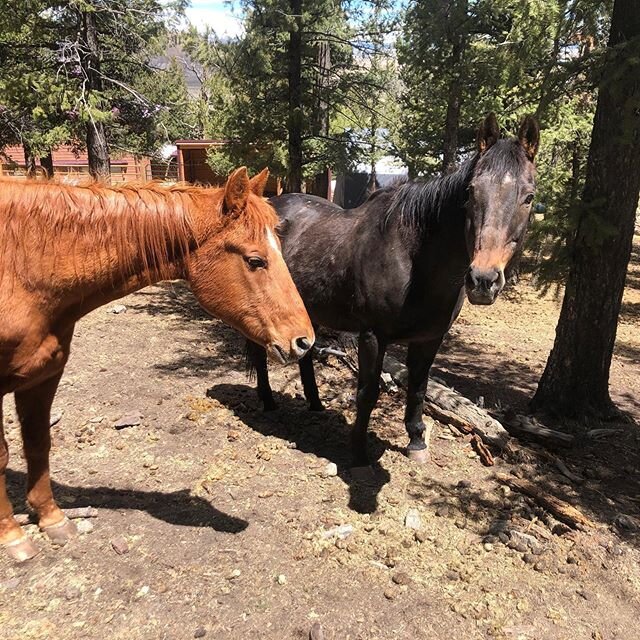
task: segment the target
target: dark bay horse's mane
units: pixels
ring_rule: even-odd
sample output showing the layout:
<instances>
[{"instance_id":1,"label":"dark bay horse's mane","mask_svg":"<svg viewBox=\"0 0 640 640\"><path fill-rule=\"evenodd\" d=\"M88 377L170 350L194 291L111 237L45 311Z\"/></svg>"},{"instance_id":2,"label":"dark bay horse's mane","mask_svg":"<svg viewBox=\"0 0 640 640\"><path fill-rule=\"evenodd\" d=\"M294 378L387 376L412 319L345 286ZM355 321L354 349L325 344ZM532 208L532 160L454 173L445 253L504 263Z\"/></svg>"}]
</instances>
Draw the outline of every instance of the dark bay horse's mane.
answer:
<instances>
[{"instance_id":1,"label":"dark bay horse's mane","mask_svg":"<svg viewBox=\"0 0 640 640\"><path fill-rule=\"evenodd\" d=\"M92 254L102 255L116 262L122 277L130 275L135 262L142 264L144 272L156 271L164 276L172 260L186 258L196 244L192 214L205 206L215 226L215 219L221 215L223 190L183 184L166 186L155 183L128 183L121 186L105 186L94 181L76 186L53 181L0 179L0 257L0 276L2 270L17 272L28 267L31 272L36 268L33 252L34 238L39 238L39 255L51 254L54 260L70 259L77 263L76 272L86 274L91 267L83 262ZM252 195L242 219L248 229L263 230L265 225L275 226L277 219L270 206L261 206L262 200ZM99 262L91 261L95 270L100 268Z\"/></svg>"},{"instance_id":2,"label":"dark bay horse's mane","mask_svg":"<svg viewBox=\"0 0 640 640\"><path fill-rule=\"evenodd\" d=\"M522 146L514 139L499 140L482 156L477 153L462 163L458 169L451 173L424 180L405 180L380 191L392 192L390 205L384 220L385 228L394 217L402 228L421 234L426 233L446 215L455 213L465 207L468 199L468 188L476 171L489 171L499 178L509 171L516 172L526 161L526 154ZM375 196L379 192L374 192L369 200Z\"/></svg>"}]
</instances>

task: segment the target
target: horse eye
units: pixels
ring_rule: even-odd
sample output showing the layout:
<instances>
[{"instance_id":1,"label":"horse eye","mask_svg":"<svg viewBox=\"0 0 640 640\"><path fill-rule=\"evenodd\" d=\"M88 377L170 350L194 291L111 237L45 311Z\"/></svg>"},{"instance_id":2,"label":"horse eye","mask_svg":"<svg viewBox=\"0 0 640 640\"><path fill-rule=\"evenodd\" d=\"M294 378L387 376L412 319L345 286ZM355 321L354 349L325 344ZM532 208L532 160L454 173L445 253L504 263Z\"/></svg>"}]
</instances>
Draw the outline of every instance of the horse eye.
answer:
<instances>
[{"instance_id":1,"label":"horse eye","mask_svg":"<svg viewBox=\"0 0 640 640\"><path fill-rule=\"evenodd\" d=\"M266 260L258 256L248 256L244 259L251 270L255 270L263 268L266 268L267 264Z\"/></svg>"},{"instance_id":2,"label":"horse eye","mask_svg":"<svg viewBox=\"0 0 640 640\"><path fill-rule=\"evenodd\" d=\"M534 198L534 194L528 194L524 202L524 204L528 205L531 204Z\"/></svg>"}]
</instances>

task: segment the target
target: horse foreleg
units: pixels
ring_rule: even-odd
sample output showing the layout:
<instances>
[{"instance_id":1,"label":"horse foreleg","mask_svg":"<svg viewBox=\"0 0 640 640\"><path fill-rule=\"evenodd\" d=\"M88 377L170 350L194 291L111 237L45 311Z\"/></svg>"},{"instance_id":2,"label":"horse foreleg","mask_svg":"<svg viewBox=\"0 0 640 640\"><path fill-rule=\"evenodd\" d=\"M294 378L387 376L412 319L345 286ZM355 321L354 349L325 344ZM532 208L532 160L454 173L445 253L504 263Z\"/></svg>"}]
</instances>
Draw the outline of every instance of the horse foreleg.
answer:
<instances>
[{"instance_id":1,"label":"horse foreleg","mask_svg":"<svg viewBox=\"0 0 640 640\"><path fill-rule=\"evenodd\" d=\"M21 426L24 450L28 470L27 491L27 502L37 513L40 529L46 533L51 540L59 544L65 544L76 532L76 527L64 514L55 502L52 491L50 478L49 459L51 445L50 426L50 411L62 372L40 384L27 390L15 392L16 407Z\"/></svg>"},{"instance_id":2,"label":"horse foreleg","mask_svg":"<svg viewBox=\"0 0 640 640\"><path fill-rule=\"evenodd\" d=\"M273 397L273 394L270 386L268 372L267 356L266 351L263 347L251 341L247 341L247 357L252 368L255 370L257 379L257 394L259 399L263 404L264 411L271 411L277 409L277 405Z\"/></svg>"},{"instance_id":3,"label":"horse foreleg","mask_svg":"<svg viewBox=\"0 0 640 640\"><path fill-rule=\"evenodd\" d=\"M12 506L9 500L6 488L6 470L9 458L8 447L4 434L2 410L2 399L0 395L0 546L5 548L9 556L18 561L24 561L30 559L38 553L37 547L25 534L14 518Z\"/></svg>"},{"instance_id":4,"label":"horse foreleg","mask_svg":"<svg viewBox=\"0 0 640 640\"><path fill-rule=\"evenodd\" d=\"M429 372L442 340L439 339L422 343L414 342L409 344L407 358L408 377L406 410L405 411L405 424L409 439L407 454L409 458L418 462L427 462L429 458L428 442L425 442L425 426L422 418L424 398L428 382Z\"/></svg>"},{"instance_id":5,"label":"horse foreleg","mask_svg":"<svg viewBox=\"0 0 640 640\"><path fill-rule=\"evenodd\" d=\"M315 377L312 355L313 349L311 349L299 360L299 368L305 396L309 404L310 411L323 411L324 409L319 397L318 389Z\"/></svg>"},{"instance_id":6,"label":"horse foreleg","mask_svg":"<svg viewBox=\"0 0 640 640\"><path fill-rule=\"evenodd\" d=\"M386 345L382 344L373 332L368 331L359 334L358 353L358 387L356 403L357 407L356 421L352 433L352 445L353 467L361 467L369 465L369 460L367 452L367 432L370 416L379 396L380 386L380 377Z\"/></svg>"}]
</instances>

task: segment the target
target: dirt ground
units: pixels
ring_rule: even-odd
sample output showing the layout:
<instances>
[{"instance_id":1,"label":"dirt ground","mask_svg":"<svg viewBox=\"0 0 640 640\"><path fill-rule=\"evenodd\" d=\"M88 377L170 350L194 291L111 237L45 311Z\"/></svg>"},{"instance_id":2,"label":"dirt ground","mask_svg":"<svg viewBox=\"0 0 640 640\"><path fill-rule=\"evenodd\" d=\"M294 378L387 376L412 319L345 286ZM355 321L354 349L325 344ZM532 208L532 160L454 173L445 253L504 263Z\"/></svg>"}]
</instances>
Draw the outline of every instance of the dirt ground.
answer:
<instances>
[{"instance_id":1,"label":"dirt ground","mask_svg":"<svg viewBox=\"0 0 640 640\"><path fill-rule=\"evenodd\" d=\"M419 467L404 458L403 393L383 393L372 419L370 449L381 456L374 482L352 482L348 467L348 429L354 417L352 372L332 357L318 369L325 414L307 412L295 367L271 369L281 409L263 415L244 371L242 340L232 331L201 313L182 284L172 283L148 289L122 300L127 312L113 314L109 307L98 310L78 324L71 359L53 409L63 416L54 429L53 468L56 494L65 508L94 505L99 516L79 523L85 532L63 548L54 548L31 524L25 527L43 551L23 566L0 557L0 639L179 639L194 638L282 640L308 637L313 623L320 622L326 640L430 638L439 639L601 640L638 638L640 607L638 430L635 424L589 425L615 430L600 439L581 440L573 449L551 450L523 441L508 449L492 469L483 467L467 440L437 423L432 434L432 463ZM541 297L526 279L489 309L466 306L436 362L436 373L474 401L482 396L485 406L526 407L552 344L560 304L550 296ZM637 237L612 372L612 393L622 408L640 421L640 241ZM598 525L587 531L567 530L529 499L501 486L493 477L496 470L527 478L579 508ZM11 453L9 485L17 512L24 512L24 465L11 403L5 410ZM116 429L115 422L133 414L139 425ZM329 461L337 464L338 476L325 475ZM574 475L572 480L558 470L558 460ZM406 526L407 514L416 521L417 531Z\"/></svg>"}]
</instances>

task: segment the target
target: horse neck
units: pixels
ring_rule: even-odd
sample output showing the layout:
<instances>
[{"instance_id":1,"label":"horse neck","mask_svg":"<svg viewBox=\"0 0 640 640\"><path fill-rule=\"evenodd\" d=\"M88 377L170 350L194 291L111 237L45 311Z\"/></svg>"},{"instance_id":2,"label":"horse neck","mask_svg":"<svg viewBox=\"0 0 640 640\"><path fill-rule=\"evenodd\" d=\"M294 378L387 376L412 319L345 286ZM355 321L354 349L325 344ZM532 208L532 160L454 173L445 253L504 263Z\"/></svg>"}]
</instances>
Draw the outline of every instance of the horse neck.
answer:
<instances>
[{"instance_id":1,"label":"horse neck","mask_svg":"<svg viewBox=\"0 0 640 640\"><path fill-rule=\"evenodd\" d=\"M72 315L79 317L96 307L161 280L180 278L185 276L185 258L196 243L190 219L193 203L190 193L165 191L156 187L113 189L74 187L59 185L26 183L8 206L0 206L0 215L7 216L8 240L14 280L22 283L26 289L38 292L54 314L56 309L73 309Z\"/></svg>"},{"instance_id":2,"label":"horse neck","mask_svg":"<svg viewBox=\"0 0 640 640\"><path fill-rule=\"evenodd\" d=\"M413 255L414 265L418 267L424 263L431 272L435 268L440 271L450 272L451 277L458 277L469 266L469 258L465 235L466 205L468 190L477 158L475 157L465 162L456 172L435 179L429 187L430 191L423 210L419 213L417 241L415 245Z\"/></svg>"}]
</instances>

